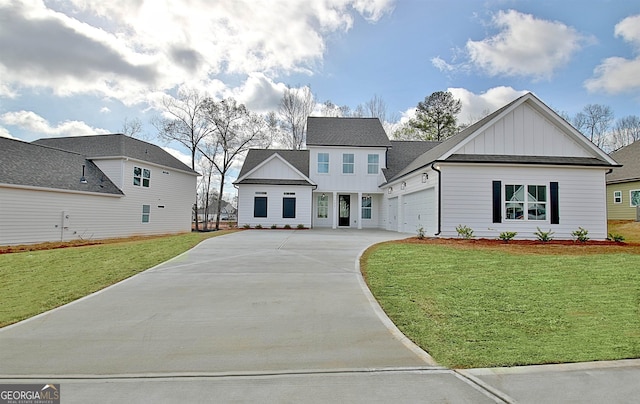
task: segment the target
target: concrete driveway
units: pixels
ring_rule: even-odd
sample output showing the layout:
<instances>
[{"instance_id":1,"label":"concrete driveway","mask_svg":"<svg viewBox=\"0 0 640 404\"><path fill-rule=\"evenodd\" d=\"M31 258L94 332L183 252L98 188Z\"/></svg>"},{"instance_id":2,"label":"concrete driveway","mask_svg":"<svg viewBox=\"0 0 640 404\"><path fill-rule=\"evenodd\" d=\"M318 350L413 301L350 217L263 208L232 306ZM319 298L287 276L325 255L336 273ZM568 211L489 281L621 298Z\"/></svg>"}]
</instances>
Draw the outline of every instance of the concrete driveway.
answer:
<instances>
[{"instance_id":1,"label":"concrete driveway","mask_svg":"<svg viewBox=\"0 0 640 404\"><path fill-rule=\"evenodd\" d=\"M61 383L62 402L298 402L453 402L460 403L507 402L516 401L504 393L506 372L495 379L490 372L457 372L437 366L428 355L415 347L396 331L369 296L357 269L356 258L367 246L378 242L407 236L390 232L361 230L245 231L210 239L181 256L98 293L48 313L0 330L0 383ZM517 390L519 401L532 396Z\"/></svg>"}]
</instances>

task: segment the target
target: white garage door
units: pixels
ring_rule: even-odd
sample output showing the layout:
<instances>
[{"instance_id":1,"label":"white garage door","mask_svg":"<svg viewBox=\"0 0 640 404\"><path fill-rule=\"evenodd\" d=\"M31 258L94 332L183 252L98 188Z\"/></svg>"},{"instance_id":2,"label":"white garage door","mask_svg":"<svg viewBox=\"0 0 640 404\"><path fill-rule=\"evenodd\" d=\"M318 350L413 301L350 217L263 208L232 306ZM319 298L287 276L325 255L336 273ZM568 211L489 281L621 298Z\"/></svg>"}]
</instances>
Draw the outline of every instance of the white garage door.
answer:
<instances>
[{"instance_id":1,"label":"white garage door","mask_svg":"<svg viewBox=\"0 0 640 404\"><path fill-rule=\"evenodd\" d=\"M403 196L403 214L404 224L403 228L405 233L409 233L416 234L419 227L423 227L424 231L426 235L432 235L437 232L436 225L435 202L435 191L433 187L429 189L409 194Z\"/></svg>"},{"instance_id":2,"label":"white garage door","mask_svg":"<svg viewBox=\"0 0 640 404\"><path fill-rule=\"evenodd\" d=\"M388 199L388 219L387 230L398 231L398 197Z\"/></svg>"}]
</instances>

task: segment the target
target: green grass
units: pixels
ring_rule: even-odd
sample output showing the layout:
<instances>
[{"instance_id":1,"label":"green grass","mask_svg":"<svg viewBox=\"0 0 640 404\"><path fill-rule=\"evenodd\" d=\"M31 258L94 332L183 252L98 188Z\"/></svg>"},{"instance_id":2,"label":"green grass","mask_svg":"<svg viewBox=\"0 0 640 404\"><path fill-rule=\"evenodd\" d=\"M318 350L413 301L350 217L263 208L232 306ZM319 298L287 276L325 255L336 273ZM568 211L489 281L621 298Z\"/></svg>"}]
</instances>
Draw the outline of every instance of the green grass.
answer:
<instances>
[{"instance_id":1,"label":"green grass","mask_svg":"<svg viewBox=\"0 0 640 404\"><path fill-rule=\"evenodd\" d=\"M70 302L111 285L163 262L191 248L207 238L230 233L227 231L209 233L193 233L136 240L126 240L97 245L5 254L0 254L0 328Z\"/></svg>"},{"instance_id":2,"label":"green grass","mask_svg":"<svg viewBox=\"0 0 640 404\"><path fill-rule=\"evenodd\" d=\"M612 253L577 253L548 255L487 248L461 248L456 246L400 243L388 243L375 246L363 256L362 268L370 288L388 315L403 333L432 355L439 364L455 368L486 367L640 358L640 255L616 251Z\"/></svg>"}]
</instances>

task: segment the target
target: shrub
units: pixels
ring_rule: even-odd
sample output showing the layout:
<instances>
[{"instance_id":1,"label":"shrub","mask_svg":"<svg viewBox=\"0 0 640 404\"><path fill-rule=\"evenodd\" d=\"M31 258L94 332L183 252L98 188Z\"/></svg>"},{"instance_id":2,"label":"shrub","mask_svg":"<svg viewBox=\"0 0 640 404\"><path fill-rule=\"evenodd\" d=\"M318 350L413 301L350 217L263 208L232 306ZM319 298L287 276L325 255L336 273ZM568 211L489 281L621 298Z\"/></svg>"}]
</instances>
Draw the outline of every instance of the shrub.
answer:
<instances>
[{"instance_id":1,"label":"shrub","mask_svg":"<svg viewBox=\"0 0 640 404\"><path fill-rule=\"evenodd\" d=\"M609 233L607 238L612 241L619 242L623 242L625 239L625 237L620 234L614 233Z\"/></svg>"},{"instance_id":2,"label":"shrub","mask_svg":"<svg viewBox=\"0 0 640 404\"><path fill-rule=\"evenodd\" d=\"M244 224L243 227L245 229L249 229L252 227L248 224Z\"/></svg>"},{"instance_id":3,"label":"shrub","mask_svg":"<svg viewBox=\"0 0 640 404\"><path fill-rule=\"evenodd\" d=\"M587 236L588 232L589 231L581 227L579 227L579 228L571 233L574 240L575 241L583 242L583 243L589 240L589 237Z\"/></svg>"},{"instance_id":4,"label":"shrub","mask_svg":"<svg viewBox=\"0 0 640 404\"><path fill-rule=\"evenodd\" d=\"M306 227L302 224L298 224L297 227L297 229L303 229Z\"/></svg>"},{"instance_id":5,"label":"shrub","mask_svg":"<svg viewBox=\"0 0 640 404\"><path fill-rule=\"evenodd\" d=\"M507 243L514 238L517 234L517 232L504 231L506 232L500 232L499 238L505 242L506 243Z\"/></svg>"},{"instance_id":6,"label":"shrub","mask_svg":"<svg viewBox=\"0 0 640 404\"><path fill-rule=\"evenodd\" d=\"M543 242L547 242L553 240L553 236L554 232L550 230L546 232L542 231L539 227L537 227L537 231L535 232L534 233L539 241Z\"/></svg>"},{"instance_id":7,"label":"shrub","mask_svg":"<svg viewBox=\"0 0 640 404\"><path fill-rule=\"evenodd\" d=\"M286 224L282 227L285 229L291 229L291 226L288 224Z\"/></svg>"},{"instance_id":8,"label":"shrub","mask_svg":"<svg viewBox=\"0 0 640 404\"><path fill-rule=\"evenodd\" d=\"M425 238L425 233L424 228L425 227L421 226L417 228L417 238L421 240Z\"/></svg>"},{"instance_id":9,"label":"shrub","mask_svg":"<svg viewBox=\"0 0 640 404\"><path fill-rule=\"evenodd\" d=\"M273 224L273 226L272 224L270 228L272 229L276 229L277 227L277 225Z\"/></svg>"},{"instance_id":10,"label":"shrub","mask_svg":"<svg viewBox=\"0 0 640 404\"><path fill-rule=\"evenodd\" d=\"M456 228L459 237L466 239L470 239L474 237L473 236L474 231L470 228L467 226L462 225L458 225Z\"/></svg>"},{"instance_id":11,"label":"shrub","mask_svg":"<svg viewBox=\"0 0 640 404\"><path fill-rule=\"evenodd\" d=\"M260 224L258 224L254 227L257 229L261 229L264 227Z\"/></svg>"}]
</instances>

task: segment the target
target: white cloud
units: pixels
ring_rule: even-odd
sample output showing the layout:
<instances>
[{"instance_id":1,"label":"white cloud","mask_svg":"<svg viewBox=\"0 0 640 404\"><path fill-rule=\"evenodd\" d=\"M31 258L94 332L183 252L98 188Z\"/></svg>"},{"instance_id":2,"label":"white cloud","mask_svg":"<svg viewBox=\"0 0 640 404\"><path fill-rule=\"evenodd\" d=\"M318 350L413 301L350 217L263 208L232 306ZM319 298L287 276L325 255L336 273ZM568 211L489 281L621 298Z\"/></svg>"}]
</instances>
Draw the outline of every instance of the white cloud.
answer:
<instances>
[{"instance_id":1,"label":"white cloud","mask_svg":"<svg viewBox=\"0 0 640 404\"><path fill-rule=\"evenodd\" d=\"M1 126L0 127L0 137L11 138L9 139L14 139L18 140L17 138L11 135L9 131L5 128Z\"/></svg>"},{"instance_id":2,"label":"white cloud","mask_svg":"<svg viewBox=\"0 0 640 404\"><path fill-rule=\"evenodd\" d=\"M0 122L6 125L17 127L24 131L30 132L42 136L58 136L62 137L71 136L81 136L103 134L111 133L105 129L95 128L91 127L85 123L80 121L63 121L53 126L45 119L34 112L21 110L22 111L8 112L0 115Z\"/></svg>"},{"instance_id":3,"label":"white cloud","mask_svg":"<svg viewBox=\"0 0 640 404\"><path fill-rule=\"evenodd\" d=\"M0 14L4 16L0 37L0 96L14 95L21 88L48 88L58 95L90 93L118 99L127 105L148 101L148 96L175 88L190 82L205 82L219 74L247 75L257 71L270 75L312 71L316 64L321 63L326 48L325 37L330 34L349 30L354 24L354 16L359 14L372 23L392 11L394 0L339 0L307 2L300 0L237 0L231 1L177 0L59 0L51 2L40 0L23 0L19 2L0 0Z\"/></svg>"},{"instance_id":4,"label":"white cloud","mask_svg":"<svg viewBox=\"0 0 640 404\"><path fill-rule=\"evenodd\" d=\"M455 99L461 100L461 111L458 115L458 124L472 124L528 92L525 90L516 90L511 87L499 86L478 94L463 88L448 88L447 91L451 93ZM403 124L407 122L415 116L416 108L412 107L403 112L399 123Z\"/></svg>"},{"instance_id":5,"label":"white cloud","mask_svg":"<svg viewBox=\"0 0 640 404\"><path fill-rule=\"evenodd\" d=\"M100 113L105 114L107 114L111 112L111 110L107 107L103 107L100 109Z\"/></svg>"},{"instance_id":6,"label":"white cloud","mask_svg":"<svg viewBox=\"0 0 640 404\"><path fill-rule=\"evenodd\" d=\"M498 12L492 19L492 25L499 30L497 34L479 41L469 40L466 45L466 50L472 64L492 76L502 75L511 76L530 76L536 79L550 79L555 71L569 62L574 53L580 49L587 38L580 34L573 28L557 21L550 21L536 18L532 15L512 10Z\"/></svg>"},{"instance_id":7,"label":"white cloud","mask_svg":"<svg viewBox=\"0 0 640 404\"><path fill-rule=\"evenodd\" d=\"M244 104L252 111L258 113L265 113L269 111L276 111L286 87L284 83L277 83L272 80L261 73L250 73L243 85L233 90L231 95L239 102Z\"/></svg>"},{"instance_id":8,"label":"white cloud","mask_svg":"<svg viewBox=\"0 0 640 404\"><path fill-rule=\"evenodd\" d=\"M499 86L490 89L482 93L476 94L464 88L448 88L447 91L451 92L454 98L460 100L462 105L461 111L458 117L459 123L464 123L471 124L511 102L517 98L529 92L525 90L516 90L511 87Z\"/></svg>"},{"instance_id":9,"label":"white cloud","mask_svg":"<svg viewBox=\"0 0 640 404\"><path fill-rule=\"evenodd\" d=\"M603 60L601 64L594 69L594 77L585 81L585 87L590 91L603 91L607 93L614 94L630 91L634 91L640 89L640 55L633 59L628 59L621 57L611 57ZM617 37L621 37L637 49L640 49L640 15L636 15L625 18L615 26L614 32Z\"/></svg>"}]
</instances>

